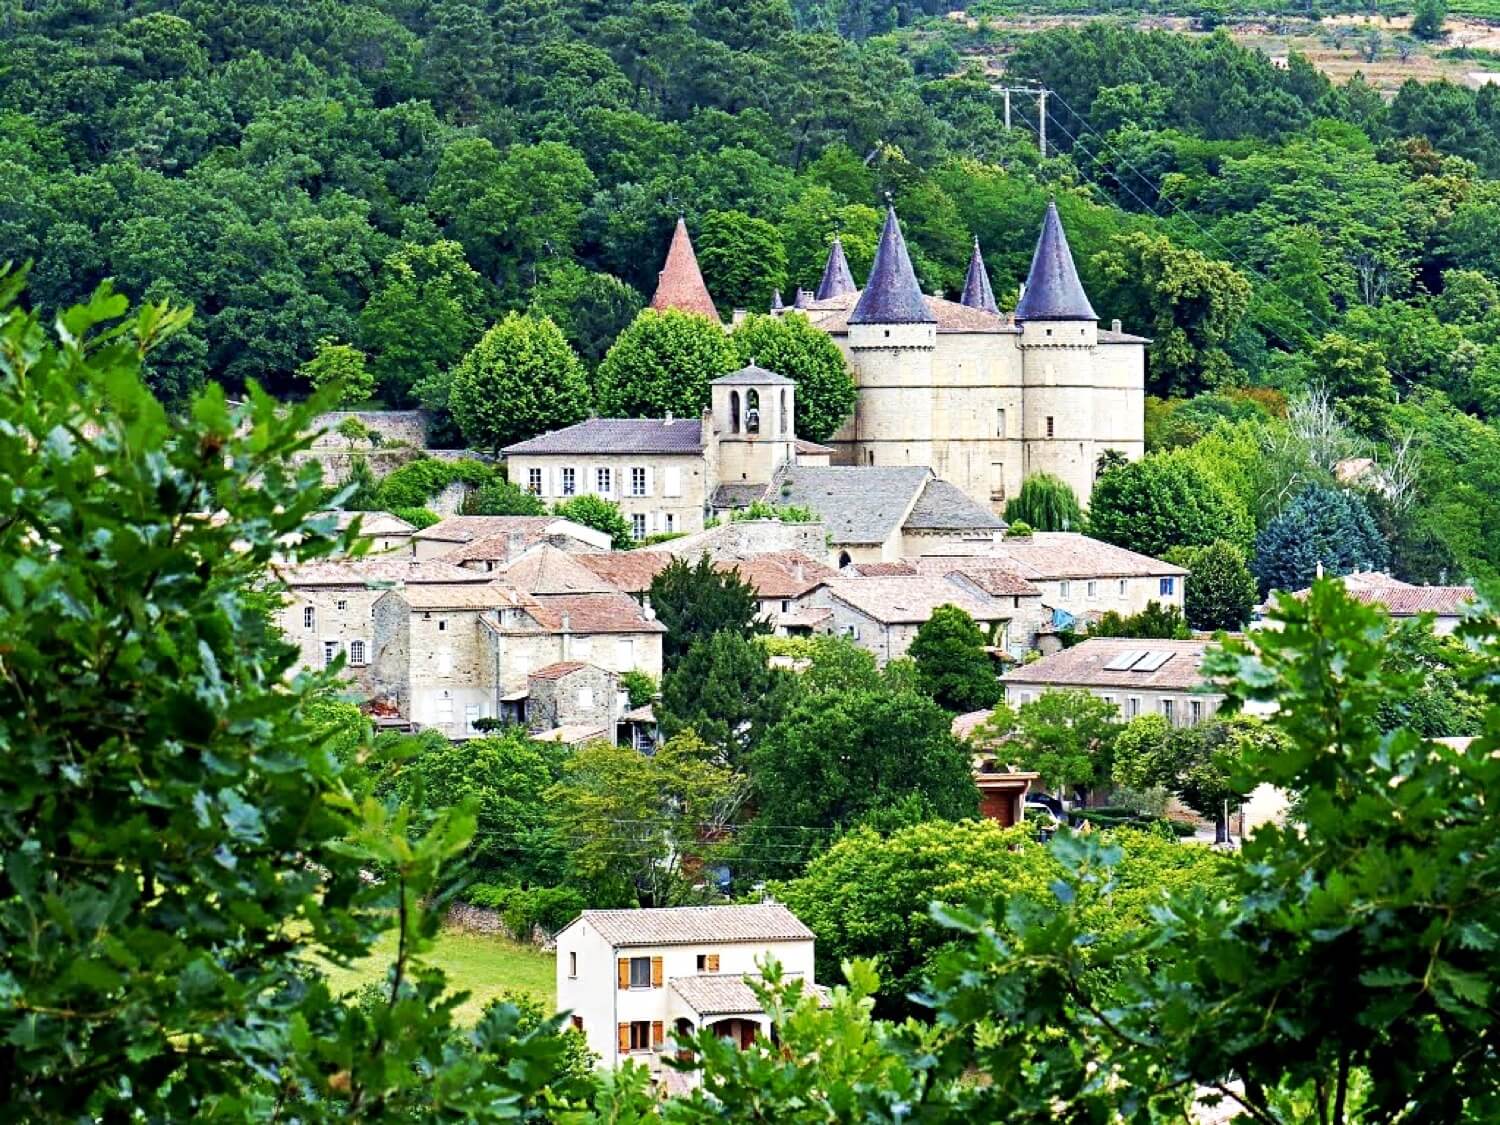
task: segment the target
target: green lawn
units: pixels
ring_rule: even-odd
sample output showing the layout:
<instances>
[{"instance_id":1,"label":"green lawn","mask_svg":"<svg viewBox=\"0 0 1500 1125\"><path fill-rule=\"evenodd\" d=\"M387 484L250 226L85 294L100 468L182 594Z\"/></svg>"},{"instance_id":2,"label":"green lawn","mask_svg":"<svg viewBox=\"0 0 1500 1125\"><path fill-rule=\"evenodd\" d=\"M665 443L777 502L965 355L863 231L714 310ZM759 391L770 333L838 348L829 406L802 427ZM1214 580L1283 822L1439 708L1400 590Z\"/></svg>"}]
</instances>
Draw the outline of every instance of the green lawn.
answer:
<instances>
[{"instance_id":1,"label":"green lawn","mask_svg":"<svg viewBox=\"0 0 1500 1125\"><path fill-rule=\"evenodd\" d=\"M470 992L470 998L457 1009L456 1018L461 1023L474 1022L488 1002L507 990L529 993L545 1003L549 1011L555 1007L555 956L504 938L454 931L443 931L426 959L445 971L451 988ZM377 945L375 954L349 969L329 968L327 974L333 992L355 991L368 982L384 980L395 949L395 936L388 932Z\"/></svg>"}]
</instances>

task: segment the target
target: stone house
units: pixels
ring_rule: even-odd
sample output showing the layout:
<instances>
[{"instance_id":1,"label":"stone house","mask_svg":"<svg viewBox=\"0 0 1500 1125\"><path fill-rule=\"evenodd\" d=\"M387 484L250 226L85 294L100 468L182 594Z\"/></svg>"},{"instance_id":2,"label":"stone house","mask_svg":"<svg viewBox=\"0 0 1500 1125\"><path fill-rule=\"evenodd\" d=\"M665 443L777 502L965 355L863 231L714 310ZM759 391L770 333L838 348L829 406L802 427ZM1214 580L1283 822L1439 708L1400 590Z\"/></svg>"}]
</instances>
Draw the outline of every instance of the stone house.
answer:
<instances>
[{"instance_id":1,"label":"stone house","mask_svg":"<svg viewBox=\"0 0 1500 1125\"><path fill-rule=\"evenodd\" d=\"M598 666L574 660L562 661L534 670L529 674L525 721L529 729L538 732L574 727L596 731L599 737L613 741L613 726L626 709L618 698L620 691L618 674Z\"/></svg>"},{"instance_id":2,"label":"stone house","mask_svg":"<svg viewBox=\"0 0 1500 1125\"><path fill-rule=\"evenodd\" d=\"M755 555L743 560L725 560L716 564L721 568L736 570L742 579L754 589L759 602L761 616L771 625L774 635L785 635L810 632L827 619L826 610L811 605L811 596L839 572L799 551L787 551Z\"/></svg>"},{"instance_id":3,"label":"stone house","mask_svg":"<svg viewBox=\"0 0 1500 1125\"><path fill-rule=\"evenodd\" d=\"M1365 604L1379 606L1394 620L1409 620L1424 614L1431 614L1433 631L1441 636L1451 634L1462 620L1465 613L1476 605L1477 595L1474 587L1465 585L1443 586L1422 586L1406 583L1382 572L1356 572L1338 578L1350 597ZM1299 598L1306 597L1310 591L1304 588L1293 595ZM1260 614L1267 612L1268 606L1260 606Z\"/></svg>"},{"instance_id":4,"label":"stone house","mask_svg":"<svg viewBox=\"0 0 1500 1125\"><path fill-rule=\"evenodd\" d=\"M388 590L405 586L442 585L482 585L487 577L440 561L420 561L402 556L364 556L323 560L277 568L276 574L286 589L276 621L285 638L299 648L298 670L320 670L340 654L345 657L347 674L364 690L370 691L370 671L373 658L374 604Z\"/></svg>"},{"instance_id":5,"label":"stone house","mask_svg":"<svg viewBox=\"0 0 1500 1125\"><path fill-rule=\"evenodd\" d=\"M991 645L1004 650L1013 610L997 605L994 599L977 596L944 576L918 574L875 577L830 577L811 595L810 604L830 610L830 617L819 626L821 631L847 636L874 655L879 666L905 655L919 628L940 606L952 605L964 610L989 634Z\"/></svg>"},{"instance_id":6,"label":"stone house","mask_svg":"<svg viewBox=\"0 0 1500 1125\"><path fill-rule=\"evenodd\" d=\"M1069 620L1083 623L1111 610L1126 616L1142 612L1152 600L1164 605L1182 608L1188 571L1182 567L1074 532L1035 532L1026 537L1004 536L992 551L996 562L1041 589L1043 603Z\"/></svg>"},{"instance_id":7,"label":"stone house","mask_svg":"<svg viewBox=\"0 0 1500 1125\"><path fill-rule=\"evenodd\" d=\"M550 516L460 516L448 517L415 533L411 539L412 554L419 559L436 558L473 569L488 571L542 543L575 553L606 551L610 549L610 539L607 534L566 519Z\"/></svg>"},{"instance_id":8,"label":"stone house","mask_svg":"<svg viewBox=\"0 0 1500 1125\"><path fill-rule=\"evenodd\" d=\"M782 472L767 493L774 502L808 508L818 516L826 530L828 562L841 568L853 562L895 562L912 555L985 555L993 549L1005 524L1001 519L924 466L900 466L867 468L798 466Z\"/></svg>"},{"instance_id":9,"label":"stone house","mask_svg":"<svg viewBox=\"0 0 1500 1125\"><path fill-rule=\"evenodd\" d=\"M558 1009L570 1014L572 1025L581 1031L600 1068L610 1070L629 1058L645 1066L659 1079L667 1077L662 1057L676 1050L673 1032L692 1033L707 1027L743 1046L770 1033L770 1021L746 980L757 978L763 958L774 957L788 978L800 978L826 1000L826 991L814 983L814 934L783 905L766 904L622 910L587 910L556 935L556 989Z\"/></svg>"},{"instance_id":10,"label":"stone house","mask_svg":"<svg viewBox=\"0 0 1500 1125\"><path fill-rule=\"evenodd\" d=\"M1076 645L1008 671L1001 677L1008 705L1018 707L1051 690L1084 689L1117 707L1124 722L1141 714L1161 713L1171 725L1186 726L1208 720L1217 712L1225 697L1206 680L1201 670L1202 659L1211 642L1204 640L1169 640L1122 638L1088 638Z\"/></svg>"},{"instance_id":11,"label":"stone house","mask_svg":"<svg viewBox=\"0 0 1500 1125\"><path fill-rule=\"evenodd\" d=\"M357 518L360 525L360 540L369 544L368 549L372 554L398 550L407 546L417 529L414 525L388 512L378 511L354 511L340 510L329 514L335 515L338 529L345 532Z\"/></svg>"},{"instance_id":12,"label":"stone house","mask_svg":"<svg viewBox=\"0 0 1500 1125\"><path fill-rule=\"evenodd\" d=\"M586 662L616 677L633 669L660 678L662 626L638 603L617 591L535 597L502 581L479 584L414 587L386 592L375 604L372 692L403 716L422 726L435 727L454 739L470 736L476 719L496 717L511 722L527 722L533 672L564 662ZM621 707L617 695L610 706Z\"/></svg>"}]
</instances>

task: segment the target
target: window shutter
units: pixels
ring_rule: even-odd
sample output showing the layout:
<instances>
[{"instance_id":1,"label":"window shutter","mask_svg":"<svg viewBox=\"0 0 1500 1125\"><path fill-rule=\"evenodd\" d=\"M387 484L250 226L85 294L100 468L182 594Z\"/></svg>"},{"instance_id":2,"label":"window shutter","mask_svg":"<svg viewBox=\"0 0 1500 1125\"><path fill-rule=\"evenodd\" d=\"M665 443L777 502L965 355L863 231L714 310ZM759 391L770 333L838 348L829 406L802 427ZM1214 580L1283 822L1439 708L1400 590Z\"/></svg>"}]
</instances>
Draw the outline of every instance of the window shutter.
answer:
<instances>
[{"instance_id":1,"label":"window shutter","mask_svg":"<svg viewBox=\"0 0 1500 1125\"><path fill-rule=\"evenodd\" d=\"M664 468L664 494L668 497L677 497L681 495L681 468L676 466Z\"/></svg>"},{"instance_id":2,"label":"window shutter","mask_svg":"<svg viewBox=\"0 0 1500 1125\"><path fill-rule=\"evenodd\" d=\"M654 495L654 471L649 465L646 469L646 495L650 496Z\"/></svg>"},{"instance_id":3,"label":"window shutter","mask_svg":"<svg viewBox=\"0 0 1500 1125\"><path fill-rule=\"evenodd\" d=\"M629 959L621 958L617 960L618 986L620 990L628 990L630 983L630 968Z\"/></svg>"},{"instance_id":4,"label":"window shutter","mask_svg":"<svg viewBox=\"0 0 1500 1125\"><path fill-rule=\"evenodd\" d=\"M663 1047L664 1043L664 1021L652 1021L651 1030L653 1047L659 1049Z\"/></svg>"},{"instance_id":5,"label":"window shutter","mask_svg":"<svg viewBox=\"0 0 1500 1125\"><path fill-rule=\"evenodd\" d=\"M630 1027L629 1023L620 1023L618 1026L618 1044L620 1053L624 1054L630 1052Z\"/></svg>"},{"instance_id":6,"label":"window shutter","mask_svg":"<svg viewBox=\"0 0 1500 1125\"><path fill-rule=\"evenodd\" d=\"M658 988L662 986L663 982L663 960L660 956L651 958L651 980L653 988Z\"/></svg>"},{"instance_id":7,"label":"window shutter","mask_svg":"<svg viewBox=\"0 0 1500 1125\"><path fill-rule=\"evenodd\" d=\"M720 968L720 954L709 954L706 958L706 967L709 972L718 972Z\"/></svg>"}]
</instances>

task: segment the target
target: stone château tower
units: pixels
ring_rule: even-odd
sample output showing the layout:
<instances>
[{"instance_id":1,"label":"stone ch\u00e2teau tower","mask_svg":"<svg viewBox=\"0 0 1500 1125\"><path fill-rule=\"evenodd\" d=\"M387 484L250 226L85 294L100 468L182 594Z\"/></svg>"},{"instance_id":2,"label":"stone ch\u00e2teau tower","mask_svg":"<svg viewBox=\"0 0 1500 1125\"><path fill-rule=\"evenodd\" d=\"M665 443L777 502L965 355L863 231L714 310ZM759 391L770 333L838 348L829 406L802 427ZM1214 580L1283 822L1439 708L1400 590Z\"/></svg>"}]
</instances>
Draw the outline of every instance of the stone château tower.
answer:
<instances>
[{"instance_id":1,"label":"stone ch\u00e2teau tower","mask_svg":"<svg viewBox=\"0 0 1500 1125\"><path fill-rule=\"evenodd\" d=\"M1097 349L1097 317L1081 284L1055 204L1049 202L1026 282L1013 318L1020 327L1024 410L1022 439L1024 476L1046 471L1068 482L1081 498L1091 491L1096 455L1096 416L1093 403L1095 353Z\"/></svg>"},{"instance_id":2,"label":"stone ch\u00e2teau tower","mask_svg":"<svg viewBox=\"0 0 1500 1125\"><path fill-rule=\"evenodd\" d=\"M721 483L750 482L769 482L778 468L795 462L795 438L794 426L796 385L793 380L758 366L752 361L748 366L710 382L712 420L716 431L718 479Z\"/></svg>"}]
</instances>

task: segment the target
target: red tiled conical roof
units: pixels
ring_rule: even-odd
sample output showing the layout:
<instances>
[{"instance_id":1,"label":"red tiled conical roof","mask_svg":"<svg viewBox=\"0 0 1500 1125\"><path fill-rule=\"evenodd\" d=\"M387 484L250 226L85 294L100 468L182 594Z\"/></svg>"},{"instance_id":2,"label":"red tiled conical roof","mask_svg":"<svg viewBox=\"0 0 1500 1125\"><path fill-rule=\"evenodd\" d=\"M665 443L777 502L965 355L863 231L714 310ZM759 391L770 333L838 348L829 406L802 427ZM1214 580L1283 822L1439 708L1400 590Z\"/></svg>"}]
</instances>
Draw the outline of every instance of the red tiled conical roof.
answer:
<instances>
[{"instance_id":1,"label":"red tiled conical roof","mask_svg":"<svg viewBox=\"0 0 1500 1125\"><path fill-rule=\"evenodd\" d=\"M653 309L662 310L673 309L703 315L719 322L719 315L703 279L684 220L679 217L651 305Z\"/></svg>"}]
</instances>

